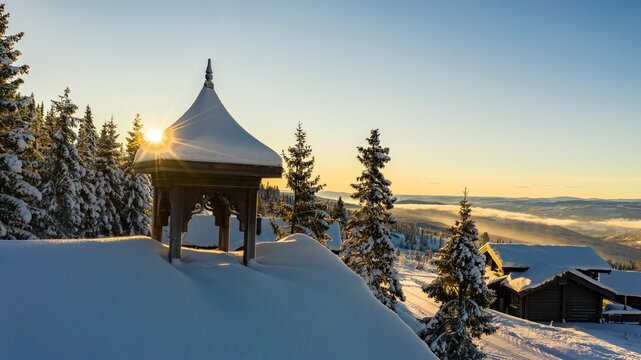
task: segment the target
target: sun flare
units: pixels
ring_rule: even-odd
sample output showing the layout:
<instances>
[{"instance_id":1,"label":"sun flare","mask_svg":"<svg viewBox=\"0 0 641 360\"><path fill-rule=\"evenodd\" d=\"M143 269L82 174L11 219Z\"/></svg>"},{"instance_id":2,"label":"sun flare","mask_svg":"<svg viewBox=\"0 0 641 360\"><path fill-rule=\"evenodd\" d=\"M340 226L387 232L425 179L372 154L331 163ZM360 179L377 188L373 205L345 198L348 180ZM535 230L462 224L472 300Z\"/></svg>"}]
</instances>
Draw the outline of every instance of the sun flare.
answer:
<instances>
[{"instance_id":1,"label":"sun flare","mask_svg":"<svg viewBox=\"0 0 641 360\"><path fill-rule=\"evenodd\" d=\"M150 129L145 133L144 138L147 142L152 143L158 143L162 141L163 137L163 131L159 129L153 128L155 129Z\"/></svg>"}]
</instances>

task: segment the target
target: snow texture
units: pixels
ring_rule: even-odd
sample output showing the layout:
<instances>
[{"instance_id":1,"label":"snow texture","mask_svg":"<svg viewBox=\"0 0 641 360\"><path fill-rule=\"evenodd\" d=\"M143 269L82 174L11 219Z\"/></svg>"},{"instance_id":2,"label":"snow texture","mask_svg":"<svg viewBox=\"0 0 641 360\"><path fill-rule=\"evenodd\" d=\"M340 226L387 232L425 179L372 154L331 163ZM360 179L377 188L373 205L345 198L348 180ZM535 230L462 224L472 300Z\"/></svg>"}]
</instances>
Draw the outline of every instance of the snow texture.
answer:
<instances>
[{"instance_id":1,"label":"snow texture","mask_svg":"<svg viewBox=\"0 0 641 360\"><path fill-rule=\"evenodd\" d=\"M611 274L600 274L599 281L608 286L614 289L615 293L619 295L636 296L641 298L641 272L635 271L630 271L612 270Z\"/></svg>"},{"instance_id":2,"label":"snow texture","mask_svg":"<svg viewBox=\"0 0 641 360\"><path fill-rule=\"evenodd\" d=\"M488 359L532 360L553 359L585 360L598 359L608 360L615 359L636 360L641 358L641 326L625 324L575 323L556 323L552 326L528 321L490 310L494 315L498 328L496 333L481 338L477 343ZM404 260L399 266L399 273L407 301L398 304L398 314L412 329L419 330L424 326L416 318L432 317L440 307L421 290L423 286L432 282L436 277L434 269L430 264L423 270L417 270L414 262Z\"/></svg>"},{"instance_id":3,"label":"snow texture","mask_svg":"<svg viewBox=\"0 0 641 360\"><path fill-rule=\"evenodd\" d=\"M183 238L183 244L209 248L218 246L218 228L215 224L215 219L213 215L203 214L196 214L191 217L188 229ZM239 223L237 217L233 216L230 219L230 249L235 250L240 249L244 243L244 233L239 230ZM340 232L339 224L335 221L326 232L330 238L327 244L329 249L333 251L338 251L342 242ZM256 242L270 242L277 238L270 223L271 218L262 218L261 223L261 233L256 236ZM168 242L169 236L169 226L163 227L163 242ZM285 226L285 223L280 219L274 219L279 226Z\"/></svg>"},{"instance_id":4,"label":"snow texture","mask_svg":"<svg viewBox=\"0 0 641 360\"><path fill-rule=\"evenodd\" d=\"M505 244L487 243L483 248L489 248L496 256L501 263L501 267L516 268L526 268L540 264L562 266L573 269L588 270L611 270L610 265L602 258L589 246L553 245L511 244Z\"/></svg>"},{"instance_id":5,"label":"snow texture","mask_svg":"<svg viewBox=\"0 0 641 360\"><path fill-rule=\"evenodd\" d=\"M197 251L185 249L179 267L166 262L166 247L146 237L114 238L86 240L0 241L0 273L14 275L0 277L0 317L2 321L0 328L0 358L5 359L300 359L434 359L426 345L393 313L375 299L361 278L353 273L334 255L317 241L302 235L293 235L279 242L257 244L257 258L246 267L241 264L240 254L229 254L216 251Z\"/></svg>"},{"instance_id":6,"label":"snow texture","mask_svg":"<svg viewBox=\"0 0 641 360\"><path fill-rule=\"evenodd\" d=\"M155 144L143 144L136 154L135 163L160 159L165 159L217 163L272 166L280 167L282 163L280 156L274 151L252 136L238 124L225 108L213 88L203 87L192 106L177 121L164 131L163 143L159 146Z\"/></svg>"}]
</instances>

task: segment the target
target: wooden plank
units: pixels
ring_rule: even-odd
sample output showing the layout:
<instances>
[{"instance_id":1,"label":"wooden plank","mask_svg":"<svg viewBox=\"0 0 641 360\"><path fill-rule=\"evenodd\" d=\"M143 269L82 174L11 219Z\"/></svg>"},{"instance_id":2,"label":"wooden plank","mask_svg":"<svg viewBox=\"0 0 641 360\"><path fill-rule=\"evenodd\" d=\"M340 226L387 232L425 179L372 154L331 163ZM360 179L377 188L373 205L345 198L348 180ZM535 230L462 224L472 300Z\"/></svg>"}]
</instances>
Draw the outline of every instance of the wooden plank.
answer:
<instances>
[{"instance_id":1,"label":"wooden plank","mask_svg":"<svg viewBox=\"0 0 641 360\"><path fill-rule=\"evenodd\" d=\"M170 230L169 257L169 261L172 262L172 259L181 259L181 254L183 222L183 211L184 207L183 204L184 198L183 193L183 189L179 187L173 187L170 192L171 209L170 222Z\"/></svg>"},{"instance_id":2,"label":"wooden plank","mask_svg":"<svg viewBox=\"0 0 641 360\"><path fill-rule=\"evenodd\" d=\"M244 213L242 214L245 221L244 244L243 262L246 266L250 260L255 258L256 230L257 221L256 223L257 211L257 190L247 190L246 204Z\"/></svg>"},{"instance_id":3,"label":"wooden plank","mask_svg":"<svg viewBox=\"0 0 641 360\"><path fill-rule=\"evenodd\" d=\"M162 221L160 217L160 188L154 187L153 191L152 226L151 237L156 240L160 242L162 241Z\"/></svg>"},{"instance_id":4,"label":"wooden plank","mask_svg":"<svg viewBox=\"0 0 641 360\"><path fill-rule=\"evenodd\" d=\"M251 165L241 164L213 163L177 160L158 159L135 163L134 166L134 171L141 173L161 173L168 172L185 173L197 177L196 175L213 174L222 174L246 176L254 176L262 178L280 178L282 174L282 166L276 166Z\"/></svg>"},{"instance_id":5,"label":"wooden plank","mask_svg":"<svg viewBox=\"0 0 641 360\"><path fill-rule=\"evenodd\" d=\"M230 248L230 222L229 213L225 211L221 211L221 218L219 224L219 250L229 252Z\"/></svg>"}]
</instances>

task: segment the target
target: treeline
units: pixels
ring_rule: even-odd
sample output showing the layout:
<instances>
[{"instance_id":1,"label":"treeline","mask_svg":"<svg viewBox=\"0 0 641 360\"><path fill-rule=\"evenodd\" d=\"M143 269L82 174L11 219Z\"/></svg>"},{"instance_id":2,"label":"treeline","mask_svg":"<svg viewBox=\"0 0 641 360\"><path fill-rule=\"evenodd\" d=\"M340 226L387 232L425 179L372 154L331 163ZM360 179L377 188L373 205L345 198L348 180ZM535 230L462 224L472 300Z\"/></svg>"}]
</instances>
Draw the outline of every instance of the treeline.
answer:
<instances>
[{"instance_id":1,"label":"treeline","mask_svg":"<svg viewBox=\"0 0 641 360\"><path fill-rule=\"evenodd\" d=\"M120 144L113 119L104 123L98 133L95 126L91 108L86 106L83 117L77 117L78 106L72 102L69 87L56 99L46 111L43 103L37 104L34 95L26 96L20 93L19 88L23 83L22 76L29 72L28 65L14 65L22 53L14 48L24 34L7 35L9 15L4 10L4 5L0 3L0 239L74 238L148 234L150 225L150 182L147 176L134 173L132 167L135 154L142 141L141 120L138 114L133 120L133 128L126 140L126 148Z\"/></svg>"},{"instance_id":2,"label":"treeline","mask_svg":"<svg viewBox=\"0 0 641 360\"><path fill-rule=\"evenodd\" d=\"M641 271L641 260L634 261L632 260L624 261L620 261L612 259L606 259L606 260L612 268L617 269L615 270L637 271Z\"/></svg>"}]
</instances>

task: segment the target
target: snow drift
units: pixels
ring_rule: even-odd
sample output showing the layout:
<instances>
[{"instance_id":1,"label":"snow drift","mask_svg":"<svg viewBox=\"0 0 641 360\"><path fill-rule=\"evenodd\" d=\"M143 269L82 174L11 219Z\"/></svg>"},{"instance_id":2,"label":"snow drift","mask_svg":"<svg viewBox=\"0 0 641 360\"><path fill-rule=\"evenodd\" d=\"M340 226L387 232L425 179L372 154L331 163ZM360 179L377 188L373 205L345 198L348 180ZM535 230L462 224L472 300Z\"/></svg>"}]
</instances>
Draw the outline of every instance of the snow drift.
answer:
<instances>
[{"instance_id":1,"label":"snow drift","mask_svg":"<svg viewBox=\"0 0 641 360\"><path fill-rule=\"evenodd\" d=\"M346 359L399 358L406 359L433 358L426 345L395 315L374 298L360 277L351 272L335 255L311 238L301 235L294 235L281 242L257 244L257 258L247 267L241 265L239 254L183 249L183 261L175 265L168 264L164 246L146 237L91 240L0 241L0 304L0 358L97 359L196 359L200 358L265 359Z\"/></svg>"}]
</instances>

